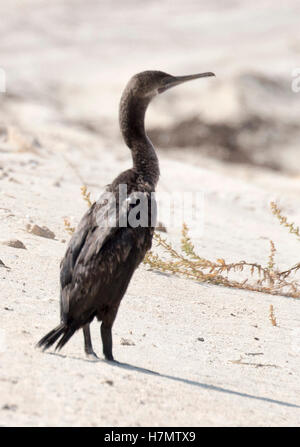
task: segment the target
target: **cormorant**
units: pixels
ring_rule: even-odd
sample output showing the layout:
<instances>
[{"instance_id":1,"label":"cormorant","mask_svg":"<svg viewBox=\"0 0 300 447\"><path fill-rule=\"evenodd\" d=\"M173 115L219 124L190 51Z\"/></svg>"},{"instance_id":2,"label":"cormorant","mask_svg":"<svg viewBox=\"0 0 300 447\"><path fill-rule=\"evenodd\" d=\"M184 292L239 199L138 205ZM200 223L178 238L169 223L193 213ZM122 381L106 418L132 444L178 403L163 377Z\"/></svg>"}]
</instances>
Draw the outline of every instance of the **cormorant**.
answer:
<instances>
[{"instance_id":1,"label":"cormorant","mask_svg":"<svg viewBox=\"0 0 300 447\"><path fill-rule=\"evenodd\" d=\"M90 323L96 317L101 322L101 333L104 357L113 362L112 345L112 328L119 306L134 272L151 246L155 223L153 216L156 204L153 195L159 176L159 163L153 146L145 131L144 120L146 110L150 102L156 95L184 82L202 77L213 76L212 72L179 77L170 75L160 71L144 71L133 76L127 84L120 101L119 120L122 135L132 154L133 167L120 174L84 215L72 237L60 266L60 276L61 292L60 297L61 323L38 342L38 346L47 349L57 341L56 349L61 349L78 329L83 329L85 350L86 354L93 358L98 358L93 350L90 333ZM139 202L140 206L135 221L130 218L130 213ZM127 195L121 194L120 188L123 184L127 189ZM147 220L141 224L141 214Z\"/></svg>"}]
</instances>

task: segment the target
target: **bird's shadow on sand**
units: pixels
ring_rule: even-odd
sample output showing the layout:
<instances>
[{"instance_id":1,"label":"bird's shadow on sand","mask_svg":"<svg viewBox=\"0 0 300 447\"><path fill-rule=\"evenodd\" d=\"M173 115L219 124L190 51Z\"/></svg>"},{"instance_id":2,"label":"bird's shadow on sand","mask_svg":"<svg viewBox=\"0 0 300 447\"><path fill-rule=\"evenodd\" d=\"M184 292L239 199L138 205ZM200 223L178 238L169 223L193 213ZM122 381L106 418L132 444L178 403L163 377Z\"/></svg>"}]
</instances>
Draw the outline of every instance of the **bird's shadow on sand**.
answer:
<instances>
[{"instance_id":1,"label":"bird's shadow on sand","mask_svg":"<svg viewBox=\"0 0 300 447\"><path fill-rule=\"evenodd\" d=\"M116 361L107 361L102 359L98 359L98 361L95 361L83 358L75 357L69 357L67 358L72 358L74 359L92 363L97 363L102 362L108 364L113 367L120 368L131 371L135 371L139 373L150 375L164 379L166 379L200 388L213 391L218 392L229 394L246 398L283 406L300 409L300 405L293 404L288 402L278 400L270 398L236 391L221 387L192 380L183 378L160 373L152 370L147 369L133 365ZM50 353L47 354L59 356L64 358L68 357L61 354L48 352Z\"/></svg>"}]
</instances>

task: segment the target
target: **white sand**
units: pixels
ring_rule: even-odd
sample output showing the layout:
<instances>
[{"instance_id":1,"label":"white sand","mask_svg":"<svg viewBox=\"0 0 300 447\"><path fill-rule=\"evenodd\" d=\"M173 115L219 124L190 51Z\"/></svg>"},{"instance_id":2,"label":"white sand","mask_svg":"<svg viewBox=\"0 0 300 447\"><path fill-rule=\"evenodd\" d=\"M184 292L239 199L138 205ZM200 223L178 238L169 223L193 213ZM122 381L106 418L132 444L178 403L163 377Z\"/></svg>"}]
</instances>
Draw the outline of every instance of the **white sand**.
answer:
<instances>
[{"instance_id":1,"label":"white sand","mask_svg":"<svg viewBox=\"0 0 300 447\"><path fill-rule=\"evenodd\" d=\"M57 2L28 1L0 7L7 15L6 27L11 34L1 41L1 49L8 76L8 91L18 96L6 98L0 113L3 128L14 124L7 142L3 136L0 145L0 240L19 239L26 245L26 250L0 245L0 258L11 270L0 267L1 290L0 333L0 425L7 426L80 426L133 426L300 425L300 319L299 300L208 285L151 271L143 264L136 272L121 305L113 330L115 359L124 364L113 365L104 361L93 363L85 359L82 334L77 332L60 354L42 353L34 349L35 343L59 322L59 263L65 251L68 238L63 222L65 216L75 225L87 207L80 195L80 187L85 181L94 198L121 170L130 166L130 154L117 137L117 105L122 87L132 73L145 68L166 68L165 57L169 59L168 72L197 72L196 53L204 70L220 70L227 56L225 71L229 77L235 61L244 66L267 68L266 54L270 48L277 57L274 67L281 76L289 65L280 64L287 37L284 25L289 24L289 40L293 41L299 15L268 1L260 2L262 11L234 7L222 15L216 7L200 12L197 7L198 2L188 2L189 11L184 14L179 2L150 3L146 15L131 2L132 6L111 18L108 6L93 10L91 2L75 2L62 6ZM256 261L263 264L268 263L269 239L274 241L278 250L276 260L283 269L299 262L299 242L278 224L268 208L270 200L276 198L293 221L300 222L299 178L243 167L224 165L216 162L177 158L158 151L161 164L159 191L203 191L205 199L204 232L193 239L197 250L202 256L216 259ZM199 99L192 94L204 94L208 84L194 85L181 88L180 93L158 98L149 113L149 122L166 122L173 113L176 120L183 112L178 106L170 107L172 99L184 100L188 111L197 108ZM26 223L45 225L56 234L55 240L38 237L25 231ZM93 347L102 359L99 326L95 321L92 326ZM99 133L88 132L77 122L95 118ZM242 20L239 30L240 39L235 39L236 51L232 48L232 30L238 19ZM177 246L180 240L180 229L170 228L167 235ZM165 27L151 39L151 27L159 17ZM193 41L193 31L200 40L203 23L207 48ZM269 319L270 303L274 306L278 327L273 327ZM278 26L281 33L265 40L263 29L270 36L272 25ZM116 56L123 54L122 68L115 73ZM252 35L266 44L256 46L249 42ZM130 23L132 10L143 22ZM268 3L273 5L273 16L266 15ZM122 338L130 339L135 345L121 345ZM101 37L93 47L89 45L99 32ZM173 11L172 21L165 22L169 10ZM292 63L292 50L284 56ZM257 23L256 33L251 31L251 23ZM104 13L105 19L101 28L98 22ZM184 36L184 42L174 40L179 35ZM288 2L294 9L298 2ZM124 50L131 51L129 60ZM165 45L161 45L160 38L165 38ZM22 18L30 10L30 17Z\"/></svg>"}]
</instances>

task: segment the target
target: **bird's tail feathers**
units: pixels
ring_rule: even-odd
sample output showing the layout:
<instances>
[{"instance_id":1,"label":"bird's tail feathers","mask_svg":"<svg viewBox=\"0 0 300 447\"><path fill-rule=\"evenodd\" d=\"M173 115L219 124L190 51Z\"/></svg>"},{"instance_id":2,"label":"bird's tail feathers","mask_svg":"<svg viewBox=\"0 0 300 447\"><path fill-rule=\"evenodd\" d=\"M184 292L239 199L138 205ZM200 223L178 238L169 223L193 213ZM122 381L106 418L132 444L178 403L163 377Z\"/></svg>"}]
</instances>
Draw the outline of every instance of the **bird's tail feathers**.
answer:
<instances>
[{"instance_id":1,"label":"bird's tail feathers","mask_svg":"<svg viewBox=\"0 0 300 447\"><path fill-rule=\"evenodd\" d=\"M62 337L58 342L55 348L56 350L60 350L67 342L75 332L75 329L72 328L63 323L62 323L48 333L37 343L37 347L42 348L44 352L44 350L46 350L50 347L61 337Z\"/></svg>"}]
</instances>

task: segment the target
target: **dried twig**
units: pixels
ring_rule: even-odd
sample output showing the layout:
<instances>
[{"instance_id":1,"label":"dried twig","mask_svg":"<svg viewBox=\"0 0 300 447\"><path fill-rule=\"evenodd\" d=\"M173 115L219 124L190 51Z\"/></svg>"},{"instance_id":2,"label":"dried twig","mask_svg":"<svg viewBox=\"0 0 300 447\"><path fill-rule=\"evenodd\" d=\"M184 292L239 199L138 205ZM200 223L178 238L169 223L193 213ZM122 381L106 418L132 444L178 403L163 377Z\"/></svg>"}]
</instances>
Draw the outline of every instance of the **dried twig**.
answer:
<instances>
[{"instance_id":1,"label":"dried twig","mask_svg":"<svg viewBox=\"0 0 300 447\"><path fill-rule=\"evenodd\" d=\"M65 229L71 236L74 233L75 229L74 227L71 227L70 221L66 218L65 217L64 222Z\"/></svg>"},{"instance_id":2,"label":"dried twig","mask_svg":"<svg viewBox=\"0 0 300 447\"><path fill-rule=\"evenodd\" d=\"M289 223L287 220L287 219L282 213L275 202L271 202L270 207L271 205L271 210L274 216L276 216L280 223L282 225L288 228L290 233L294 234L300 238L300 231L298 226L296 226L294 222Z\"/></svg>"},{"instance_id":3,"label":"dried twig","mask_svg":"<svg viewBox=\"0 0 300 447\"><path fill-rule=\"evenodd\" d=\"M152 252L148 252L144 260L144 263L155 269L174 274L182 275L188 278L203 282L207 282L228 287L244 289L278 295L282 295L291 296L295 298L300 298L300 284L295 281L289 281L286 279L292 270L296 271L300 268L300 264L284 272L280 273L275 267L275 263L274 259L276 251L275 244L270 240L271 248L268 265L266 268L257 263L250 263L243 260L236 263L227 263L223 258L219 258L215 261L200 257L196 252L188 234L188 228L185 223L182 228L181 248L182 252L176 251L168 241L162 238L159 234L155 233L154 238L158 246L161 246L170 257L170 260L164 260ZM240 281L229 278L229 273L242 272L246 269L249 271L249 276L245 280Z\"/></svg>"},{"instance_id":4,"label":"dried twig","mask_svg":"<svg viewBox=\"0 0 300 447\"><path fill-rule=\"evenodd\" d=\"M269 318L273 326L277 326L277 322L274 314L274 308L272 304L271 303L270 308Z\"/></svg>"},{"instance_id":5,"label":"dried twig","mask_svg":"<svg viewBox=\"0 0 300 447\"><path fill-rule=\"evenodd\" d=\"M87 191L87 187L85 185L81 187L81 194L86 202L87 202L89 207L93 206L92 205L92 202L90 198L90 192Z\"/></svg>"}]
</instances>

